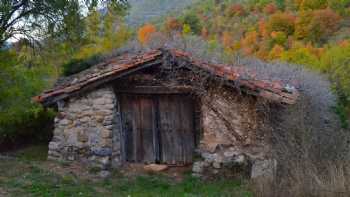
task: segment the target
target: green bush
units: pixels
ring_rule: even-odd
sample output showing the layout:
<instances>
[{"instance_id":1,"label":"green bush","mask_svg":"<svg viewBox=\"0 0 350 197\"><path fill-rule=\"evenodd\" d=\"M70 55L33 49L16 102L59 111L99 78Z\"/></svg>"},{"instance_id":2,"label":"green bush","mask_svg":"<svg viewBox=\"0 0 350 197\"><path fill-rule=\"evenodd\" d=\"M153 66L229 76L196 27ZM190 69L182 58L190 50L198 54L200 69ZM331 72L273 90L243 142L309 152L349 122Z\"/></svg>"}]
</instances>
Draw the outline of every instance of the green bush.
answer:
<instances>
[{"instance_id":1,"label":"green bush","mask_svg":"<svg viewBox=\"0 0 350 197\"><path fill-rule=\"evenodd\" d=\"M17 141L20 137L24 137L23 140L27 140L36 138L46 138L44 137L50 134L42 134L45 132L52 132L44 129L53 117L53 112L44 110L41 106L32 101L32 97L40 93L49 84L50 72L48 67L42 66L29 67L23 64L14 52L10 51L0 51L0 60L1 58L0 67L0 148L5 141L7 145ZM34 138L27 138L30 136Z\"/></svg>"},{"instance_id":2,"label":"green bush","mask_svg":"<svg viewBox=\"0 0 350 197\"><path fill-rule=\"evenodd\" d=\"M69 76L80 72L89 68L100 61L101 59L99 55L95 55L85 60L79 59L74 59L67 63L62 66L63 68L63 75L65 76Z\"/></svg>"}]
</instances>

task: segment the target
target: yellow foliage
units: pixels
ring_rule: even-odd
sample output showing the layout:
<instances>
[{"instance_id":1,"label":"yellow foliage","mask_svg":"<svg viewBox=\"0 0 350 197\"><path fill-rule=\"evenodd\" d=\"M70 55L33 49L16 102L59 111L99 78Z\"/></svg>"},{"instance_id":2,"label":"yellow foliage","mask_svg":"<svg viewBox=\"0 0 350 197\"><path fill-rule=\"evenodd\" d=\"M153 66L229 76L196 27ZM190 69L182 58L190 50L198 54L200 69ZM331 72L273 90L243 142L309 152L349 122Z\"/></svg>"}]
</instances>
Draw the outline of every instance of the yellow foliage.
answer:
<instances>
[{"instance_id":1,"label":"yellow foliage","mask_svg":"<svg viewBox=\"0 0 350 197\"><path fill-rule=\"evenodd\" d=\"M243 51L246 55L250 55L254 53L258 48L258 33L255 31L250 31L252 32L247 32L245 36L241 41L241 46Z\"/></svg>"},{"instance_id":2,"label":"yellow foliage","mask_svg":"<svg viewBox=\"0 0 350 197\"><path fill-rule=\"evenodd\" d=\"M276 44L272 49L269 54L269 59L280 59L282 55L282 54L285 50L284 49L281 45Z\"/></svg>"},{"instance_id":3,"label":"yellow foliage","mask_svg":"<svg viewBox=\"0 0 350 197\"><path fill-rule=\"evenodd\" d=\"M192 31L190 25L186 24L184 24L183 27L183 34L186 35L190 34Z\"/></svg>"}]
</instances>

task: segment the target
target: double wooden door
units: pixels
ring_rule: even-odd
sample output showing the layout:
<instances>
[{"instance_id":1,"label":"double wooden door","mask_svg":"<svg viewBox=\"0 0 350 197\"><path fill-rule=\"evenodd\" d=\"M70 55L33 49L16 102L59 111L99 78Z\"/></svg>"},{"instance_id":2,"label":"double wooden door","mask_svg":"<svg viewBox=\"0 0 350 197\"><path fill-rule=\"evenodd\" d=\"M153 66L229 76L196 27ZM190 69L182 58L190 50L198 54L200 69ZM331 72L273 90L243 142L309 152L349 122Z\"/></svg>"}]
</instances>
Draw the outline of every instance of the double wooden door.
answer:
<instances>
[{"instance_id":1,"label":"double wooden door","mask_svg":"<svg viewBox=\"0 0 350 197\"><path fill-rule=\"evenodd\" d=\"M193 153L195 147L194 120L194 103L190 96L184 95L149 95L123 94L120 97L120 102L123 130L123 134L124 154L126 161L140 163L161 163L173 165L180 165L192 163Z\"/></svg>"}]
</instances>

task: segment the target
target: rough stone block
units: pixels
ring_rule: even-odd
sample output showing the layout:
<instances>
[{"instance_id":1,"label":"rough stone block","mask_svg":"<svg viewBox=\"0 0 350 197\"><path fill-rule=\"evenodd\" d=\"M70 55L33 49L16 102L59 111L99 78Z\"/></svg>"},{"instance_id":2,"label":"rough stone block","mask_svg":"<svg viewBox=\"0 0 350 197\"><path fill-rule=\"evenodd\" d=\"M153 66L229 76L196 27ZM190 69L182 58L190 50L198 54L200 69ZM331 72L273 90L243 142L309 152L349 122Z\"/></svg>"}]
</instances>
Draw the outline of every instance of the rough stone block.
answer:
<instances>
[{"instance_id":1,"label":"rough stone block","mask_svg":"<svg viewBox=\"0 0 350 197\"><path fill-rule=\"evenodd\" d=\"M100 171L99 176L100 177L104 179L106 179L110 177L111 176L111 172L106 170L102 170L104 171Z\"/></svg>"},{"instance_id":2,"label":"rough stone block","mask_svg":"<svg viewBox=\"0 0 350 197\"><path fill-rule=\"evenodd\" d=\"M100 141L101 148L102 147L112 147L112 139L110 138L102 138Z\"/></svg>"},{"instance_id":3,"label":"rough stone block","mask_svg":"<svg viewBox=\"0 0 350 197\"><path fill-rule=\"evenodd\" d=\"M112 131L107 129L103 129L102 131L101 129L101 137L104 138L111 138L112 136Z\"/></svg>"},{"instance_id":4,"label":"rough stone block","mask_svg":"<svg viewBox=\"0 0 350 197\"><path fill-rule=\"evenodd\" d=\"M256 160L253 164L251 172L251 178L255 178L262 177L272 179L274 178L276 169L277 167L277 161L273 159L269 159L267 160Z\"/></svg>"},{"instance_id":5,"label":"rough stone block","mask_svg":"<svg viewBox=\"0 0 350 197\"><path fill-rule=\"evenodd\" d=\"M221 163L217 162L213 162L213 164L212 164L215 169L220 169L221 167Z\"/></svg>"},{"instance_id":6,"label":"rough stone block","mask_svg":"<svg viewBox=\"0 0 350 197\"><path fill-rule=\"evenodd\" d=\"M168 169L168 166L167 165L151 164L149 165L144 166L144 170L154 172L159 172L164 171Z\"/></svg>"},{"instance_id":7,"label":"rough stone block","mask_svg":"<svg viewBox=\"0 0 350 197\"><path fill-rule=\"evenodd\" d=\"M196 161L198 162L193 163L192 170L194 173L199 174L203 173L205 166L205 162L201 161Z\"/></svg>"},{"instance_id":8,"label":"rough stone block","mask_svg":"<svg viewBox=\"0 0 350 197\"><path fill-rule=\"evenodd\" d=\"M60 143L61 142L55 142L51 141L49 144L49 150L53 150L51 151L55 150L59 150L61 148Z\"/></svg>"},{"instance_id":9,"label":"rough stone block","mask_svg":"<svg viewBox=\"0 0 350 197\"><path fill-rule=\"evenodd\" d=\"M93 149L92 150L92 154L93 154L97 156L108 156L112 154L112 149L110 148L95 148Z\"/></svg>"}]
</instances>

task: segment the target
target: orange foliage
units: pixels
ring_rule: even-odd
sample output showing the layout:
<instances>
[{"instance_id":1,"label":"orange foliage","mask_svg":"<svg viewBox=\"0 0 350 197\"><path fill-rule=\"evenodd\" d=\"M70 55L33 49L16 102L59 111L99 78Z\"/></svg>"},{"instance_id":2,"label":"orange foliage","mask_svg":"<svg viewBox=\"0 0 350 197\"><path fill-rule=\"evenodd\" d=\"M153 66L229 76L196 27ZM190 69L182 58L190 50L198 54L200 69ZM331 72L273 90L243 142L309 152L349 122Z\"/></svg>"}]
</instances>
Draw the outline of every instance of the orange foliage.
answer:
<instances>
[{"instance_id":1,"label":"orange foliage","mask_svg":"<svg viewBox=\"0 0 350 197\"><path fill-rule=\"evenodd\" d=\"M284 52L284 48L281 46L277 44L272 48L272 49L269 54L269 59L276 59L280 58L283 52Z\"/></svg>"},{"instance_id":2,"label":"orange foliage","mask_svg":"<svg viewBox=\"0 0 350 197\"><path fill-rule=\"evenodd\" d=\"M264 13L269 14L274 14L277 10L277 6L275 4L271 3L269 4L267 4L264 8Z\"/></svg>"},{"instance_id":3,"label":"orange foliage","mask_svg":"<svg viewBox=\"0 0 350 197\"><path fill-rule=\"evenodd\" d=\"M340 17L337 13L330 9L324 9L320 10L317 10L306 12L301 13L297 20L295 28L295 36L299 39L306 39L310 41L314 41L318 42L330 36L338 30L340 22Z\"/></svg>"},{"instance_id":4,"label":"orange foliage","mask_svg":"<svg viewBox=\"0 0 350 197\"><path fill-rule=\"evenodd\" d=\"M264 20L260 20L258 24L258 28L261 36L265 39L267 39L269 37L269 33L266 28L266 24Z\"/></svg>"},{"instance_id":5,"label":"orange foliage","mask_svg":"<svg viewBox=\"0 0 350 197\"><path fill-rule=\"evenodd\" d=\"M343 40L339 42L338 45L342 47L348 47L350 44L349 40Z\"/></svg>"},{"instance_id":6,"label":"orange foliage","mask_svg":"<svg viewBox=\"0 0 350 197\"><path fill-rule=\"evenodd\" d=\"M138 40L139 40L141 44L145 45L146 44L150 41L152 34L153 34L157 31L155 26L151 24L147 24L145 25L138 30Z\"/></svg>"},{"instance_id":7,"label":"orange foliage","mask_svg":"<svg viewBox=\"0 0 350 197\"><path fill-rule=\"evenodd\" d=\"M313 47L311 43L308 43L305 48L307 49L307 51L319 58L324 54L325 49L323 48L321 48Z\"/></svg>"},{"instance_id":8,"label":"orange foliage","mask_svg":"<svg viewBox=\"0 0 350 197\"><path fill-rule=\"evenodd\" d=\"M250 55L254 53L258 48L258 33L255 31L251 31L253 32L247 32L245 36L241 41L241 47L243 51L246 55Z\"/></svg>"},{"instance_id":9,"label":"orange foliage","mask_svg":"<svg viewBox=\"0 0 350 197\"><path fill-rule=\"evenodd\" d=\"M235 5L231 5L228 9L228 15L231 16L243 16L247 13L246 12L244 8L241 4L233 4Z\"/></svg>"},{"instance_id":10,"label":"orange foliage","mask_svg":"<svg viewBox=\"0 0 350 197\"><path fill-rule=\"evenodd\" d=\"M329 36L335 32L339 27L340 17L337 13L330 9L324 9L322 10L315 10L313 13L313 17L310 24L310 28L311 32L313 30L315 31L317 27L321 38L323 36Z\"/></svg>"},{"instance_id":11,"label":"orange foliage","mask_svg":"<svg viewBox=\"0 0 350 197\"><path fill-rule=\"evenodd\" d=\"M201 34L202 38L207 39L208 39L209 35L209 32L207 28L205 27L203 27L201 31Z\"/></svg>"},{"instance_id":12,"label":"orange foliage","mask_svg":"<svg viewBox=\"0 0 350 197\"><path fill-rule=\"evenodd\" d=\"M272 15L271 16L268 22L267 27L269 32L276 31L280 31L285 33L288 35L289 35L293 34L294 30L295 20L295 16L289 13L284 13L280 12Z\"/></svg>"},{"instance_id":13,"label":"orange foliage","mask_svg":"<svg viewBox=\"0 0 350 197\"><path fill-rule=\"evenodd\" d=\"M222 40L223 46L227 48L231 48L233 45L233 41L234 43L232 36L229 32L225 31L224 33L223 31Z\"/></svg>"}]
</instances>

